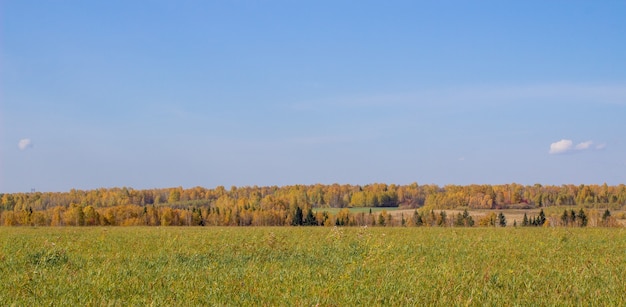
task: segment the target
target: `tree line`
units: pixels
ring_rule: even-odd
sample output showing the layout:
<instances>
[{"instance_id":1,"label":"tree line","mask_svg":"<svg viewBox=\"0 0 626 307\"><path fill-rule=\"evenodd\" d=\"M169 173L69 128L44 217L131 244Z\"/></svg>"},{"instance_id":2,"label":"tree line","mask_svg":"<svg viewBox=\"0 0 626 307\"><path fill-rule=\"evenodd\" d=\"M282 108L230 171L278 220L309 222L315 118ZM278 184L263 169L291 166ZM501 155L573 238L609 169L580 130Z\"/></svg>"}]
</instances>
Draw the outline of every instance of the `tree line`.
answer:
<instances>
[{"instance_id":1,"label":"tree line","mask_svg":"<svg viewBox=\"0 0 626 307\"><path fill-rule=\"evenodd\" d=\"M200 187L185 189L181 187L160 189L137 190L130 188L118 188L56 192L10 193L0 194L0 224L5 225L238 225L244 226L321 225L407 225L411 223L411 217L389 220L390 215L351 213L346 209L332 215L322 209L329 208L372 207L398 207L406 209L419 209L421 219L430 223L443 220L452 225L470 224L469 216L444 218L430 216L437 210L464 208L469 209L504 209L511 208L524 209L545 208L553 206L574 206L588 208L599 207L614 210L622 209L626 204L626 186L584 185L543 186L538 184L527 186L517 184L495 185L448 185L444 186L411 184L407 185L383 184L378 183L366 185L304 185L257 187L232 187L228 189L222 186L211 189ZM562 216L561 222L566 225L581 222L580 214L571 210ZM494 220L501 221L497 215Z\"/></svg>"},{"instance_id":2,"label":"tree line","mask_svg":"<svg viewBox=\"0 0 626 307\"><path fill-rule=\"evenodd\" d=\"M68 207L59 206L43 210L6 211L0 212L0 225L5 226L334 226L413 227L506 227L509 223L504 213L492 211L472 217L466 208L462 213L451 214L445 211L414 209L411 216L392 214L385 210L375 213L351 212L347 207L331 215L328 211L296 208L292 212L289 208L261 210L245 210L215 207L199 208L173 208L166 206L148 206L124 205L100 208L73 204ZM560 217L554 214L547 216L542 208L538 215L529 217L525 213L521 225L514 221L512 226L531 227L551 226L574 227L585 227L589 225L589 221L593 221L592 226L611 227L620 227L619 222L613 217L607 208L601 216L598 211L591 209L588 213L581 208L578 212L566 209Z\"/></svg>"}]
</instances>

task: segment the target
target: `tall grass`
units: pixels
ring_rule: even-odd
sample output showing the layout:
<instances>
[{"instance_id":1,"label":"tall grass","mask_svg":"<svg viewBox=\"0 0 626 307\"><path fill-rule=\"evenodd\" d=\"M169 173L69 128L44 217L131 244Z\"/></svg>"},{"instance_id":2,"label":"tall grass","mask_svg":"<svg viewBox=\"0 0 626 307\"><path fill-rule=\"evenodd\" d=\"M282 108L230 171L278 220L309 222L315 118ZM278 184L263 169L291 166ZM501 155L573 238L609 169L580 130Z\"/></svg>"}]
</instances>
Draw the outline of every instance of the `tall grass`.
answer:
<instances>
[{"instance_id":1,"label":"tall grass","mask_svg":"<svg viewBox=\"0 0 626 307\"><path fill-rule=\"evenodd\" d=\"M294 227L271 228L0 228L0 305L109 305L116 306L139 305L443 305L626 305L626 233L623 229L465 228L342 228Z\"/></svg>"}]
</instances>

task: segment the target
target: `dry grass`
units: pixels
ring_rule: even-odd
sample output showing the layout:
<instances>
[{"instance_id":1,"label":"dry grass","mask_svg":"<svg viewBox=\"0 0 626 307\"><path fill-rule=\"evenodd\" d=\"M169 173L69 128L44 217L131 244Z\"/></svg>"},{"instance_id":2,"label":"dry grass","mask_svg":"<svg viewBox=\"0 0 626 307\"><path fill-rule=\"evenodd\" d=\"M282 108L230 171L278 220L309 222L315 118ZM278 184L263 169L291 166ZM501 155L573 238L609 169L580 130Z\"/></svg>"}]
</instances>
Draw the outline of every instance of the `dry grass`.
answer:
<instances>
[{"instance_id":1,"label":"dry grass","mask_svg":"<svg viewBox=\"0 0 626 307\"><path fill-rule=\"evenodd\" d=\"M53 305L98 305L117 306L140 305L229 305L314 306L433 305L447 306L462 305L573 305L626 306L626 233L624 229L508 228L326 228L322 227L236 228L121 227L116 228L0 228L0 304L5 305L32 306Z\"/></svg>"}]
</instances>

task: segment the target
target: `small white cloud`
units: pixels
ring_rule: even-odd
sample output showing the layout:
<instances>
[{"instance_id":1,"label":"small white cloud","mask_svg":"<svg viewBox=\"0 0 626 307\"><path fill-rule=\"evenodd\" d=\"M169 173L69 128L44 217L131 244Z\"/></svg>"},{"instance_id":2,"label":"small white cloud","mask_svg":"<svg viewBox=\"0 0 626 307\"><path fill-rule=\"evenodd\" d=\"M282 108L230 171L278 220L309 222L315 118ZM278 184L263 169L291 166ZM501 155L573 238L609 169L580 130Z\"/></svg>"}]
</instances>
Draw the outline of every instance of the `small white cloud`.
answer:
<instances>
[{"instance_id":1,"label":"small white cloud","mask_svg":"<svg viewBox=\"0 0 626 307\"><path fill-rule=\"evenodd\" d=\"M561 141L555 142L550 145L550 148L549 153L552 154L560 154L565 153L571 150L573 146L573 142L571 140L563 139Z\"/></svg>"},{"instance_id":2,"label":"small white cloud","mask_svg":"<svg viewBox=\"0 0 626 307\"><path fill-rule=\"evenodd\" d=\"M460 161L464 161L465 159L465 157L461 157L457 159Z\"/></svg>"},{"instance_id":3,"label":"small white cloud","mask_svg":"<svg viewBox=\"0 0 626 307\"><path fill-rule=\"evenodd\" d=\"M591 146L595 143L591 140L583 142L574 145L573 140L563 139L559 141L552 143L550 146L549 154L563 154L568 153L585 151L594 148L592 149L600 150L605 148L607 144L599 144L594 147Z\"/></svg>"},{"instance_id":4,"label":"small white cloud","mask_svg":"<svg viewBox=\"0 0 626 307\"><path fill-rule=\"evenodd\" d=\"M593 143L592 141L586 141L581 143L580 143L575 146L575 149L578 150L585 150L590 148Z\"/></svg>"},{"instance_id":5,"label":"small white cloud","mask_svg":"<svg viewBox=\"0 0 626 307\"><path fill-rule=\"evenodd\" d=\"M25 139L21 139L18 143L18 148L23 151L24 150L29 149L27 148L32 148L33 146L31 139L27 138L23 138Z\"/></svg>"}]
</instances>

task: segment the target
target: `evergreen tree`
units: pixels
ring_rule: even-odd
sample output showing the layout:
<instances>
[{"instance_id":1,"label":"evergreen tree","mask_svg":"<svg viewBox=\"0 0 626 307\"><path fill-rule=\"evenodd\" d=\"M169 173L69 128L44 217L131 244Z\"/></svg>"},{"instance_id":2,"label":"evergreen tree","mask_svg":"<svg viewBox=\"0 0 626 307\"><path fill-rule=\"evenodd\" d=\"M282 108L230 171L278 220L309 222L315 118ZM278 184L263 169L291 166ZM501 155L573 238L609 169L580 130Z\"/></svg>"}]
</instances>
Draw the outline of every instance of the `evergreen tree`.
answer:
<instances>
[{"instance_id":1,"label":"evergreen tree","mask_svg":"<svg viewBox=\"0 0 626 307\"><path fill-rule=\"evenodd\" d=\"M572 209L570 212L570 222L572 226L575 226L576 224L576 212Z\"/></svg>"},{"instance_id":2,"label":"evergreen tree","mask_svg":"<svg viewBox=\"0 0 626 307\"><path fill-rule=\"evenodd\" d=\"M382 213L380 213L378 219L378 224L381 226L385 226L386 222L385 223L385 218Z\"/></svg>"},{"instance_id":3,"label":"evergreen tree","mask_svg":"<svg viewBox=\"0 0 626 307\"><path fill-rule=\"evenodd\" d=\"M537 221L538 226L542 226L544 225L546 221L546 217L544 212L543 209L541 209L539 214L539 218L538 223Z\"/></svg>"},{"instance_id":4,"label":"evergreen tree","mask_svg":"<svg viewBox=\"0 0 626 307\"><path fill-rule=\"evenodd\" d=\"M563 226L567 226L569 221L569 216L567 210L564 210L564 211L561 217L561 220L563 224Z\"/></svg>"},{"instance_id":5,"label":"evergreen tree","mask_svg":"<svg viewBox=\"0 0 626 307\"><path fill-rule=\"evenodd\" d=\"M455 226L462 227L471 227L474 225L474 221L472 217L470 215L466 208L462 214L461 213L457 214L454 223Z\"/></svg>"},{"instance_id":6,"label":"evergreen tree","mask_svg":"<svg viewBox=\"0 0 626 307\"><path fill-rule=\"evenodd\" d=\"M307 212L307 214L304 220L303 224L308 226L312 226L317 225L317 222L315 217L311 208L309 208Z\"/></svg>"},{"instance_id":7,"label":"evergreen tree","mask_svg":"<svg viewBox=\"0 0 626 307\"><path fill-rule=\"evenodd\" d=\"M475 223L472 217L470 216L469 215L466 219L466 226L471 227L473 227Z\"/></svg>"},{"instance_id":8,"label":"evergreen tree","mask_svg":"<svg viewBox=\"0 0 626 307\"><path fill-rule=\"evenodd\" d=\"M581 208L578 214L578 218L580 227L586 227L588 223L588 220L586 215L583 209Z\"/></svg>"},{"instance_id":9,"label":"evergreen tree","mask_svg":"<svg viewBox=\"0 0 626 307\"><path fill-rule=\"evenodd\" d=\"M470 227L474 226L474 221L473 219L469 213L467 209L465 209L463 213L464 225L464 226L469 227Z\"/></svg>"},{"instance_id":10,"label":"evergreen tree","mask_svg":"<svg viewBox=\"0 0 626 307\"><path fill-rule=\"evenodd\" d=\"M423 225L423 220L421 214L416 210L414 211L413 222L414 220L414 225L419 227Z\"/></svg>"},{"instance_id":11,"label":"evergreen tree","mask_svg":"<svg viewBox=\"0 0 626 307\"><path fill-rule=\"evenodd\" d=\"M607 210L603 213L602 220L604 226L608 226L608 222L611 216L609 209L605 209Z\"/></svg>"},{"instance_id":12,"label":"evergreen tree","mask_svg":"<svg viewBox=\"0 0 626 307\"><path fill-rule=\"evenodd\" d=\"M303 215L302 211L300 207L296 207L295 213L292 221L292 225L294 226L298 226L303 225Z\"/></svg>"},{"instance_id":13,"label":"evergreen tree","mask_svg":"<svg viewBox=\"0 0 626 307\"><path fill-rule=\"evenodd\" d=\"M440 211L440 217L437 222L437 225L440 226L445 226L447 222L447 215L445 211Z\"/></svg>"},{"instance_id":14,"label":"evergreen tree","mask_svg":"<svg viewBox=\"0 0 626 307\"><path fill-rule=\"evenodd\" d=\"M498 225L502 227L506 227L507 223L506 219L503 213L501 211L498 215Z\"/></svg>"},{"instance_id":15,"label":"evergreen tree","mask_svg":"<svg viewBox=\"0 0 626 307\"><path fill-rule=\"evenodd\" d=\"M462 227L465 226L465 222L462 214L460 213L458 213L454 221L454 226L458 227Z\"/></svg>"},{"instance_id":16,"label":"evergreen tree","mask_svg":"<svg viewBox=\"0 0 626 307\"><path fill-rule=\"evenodd\" d=\"M526 213L524 213L523 221L522 222L522 226L529 226L529 221Z\"/></svg>"}]
</instances>

